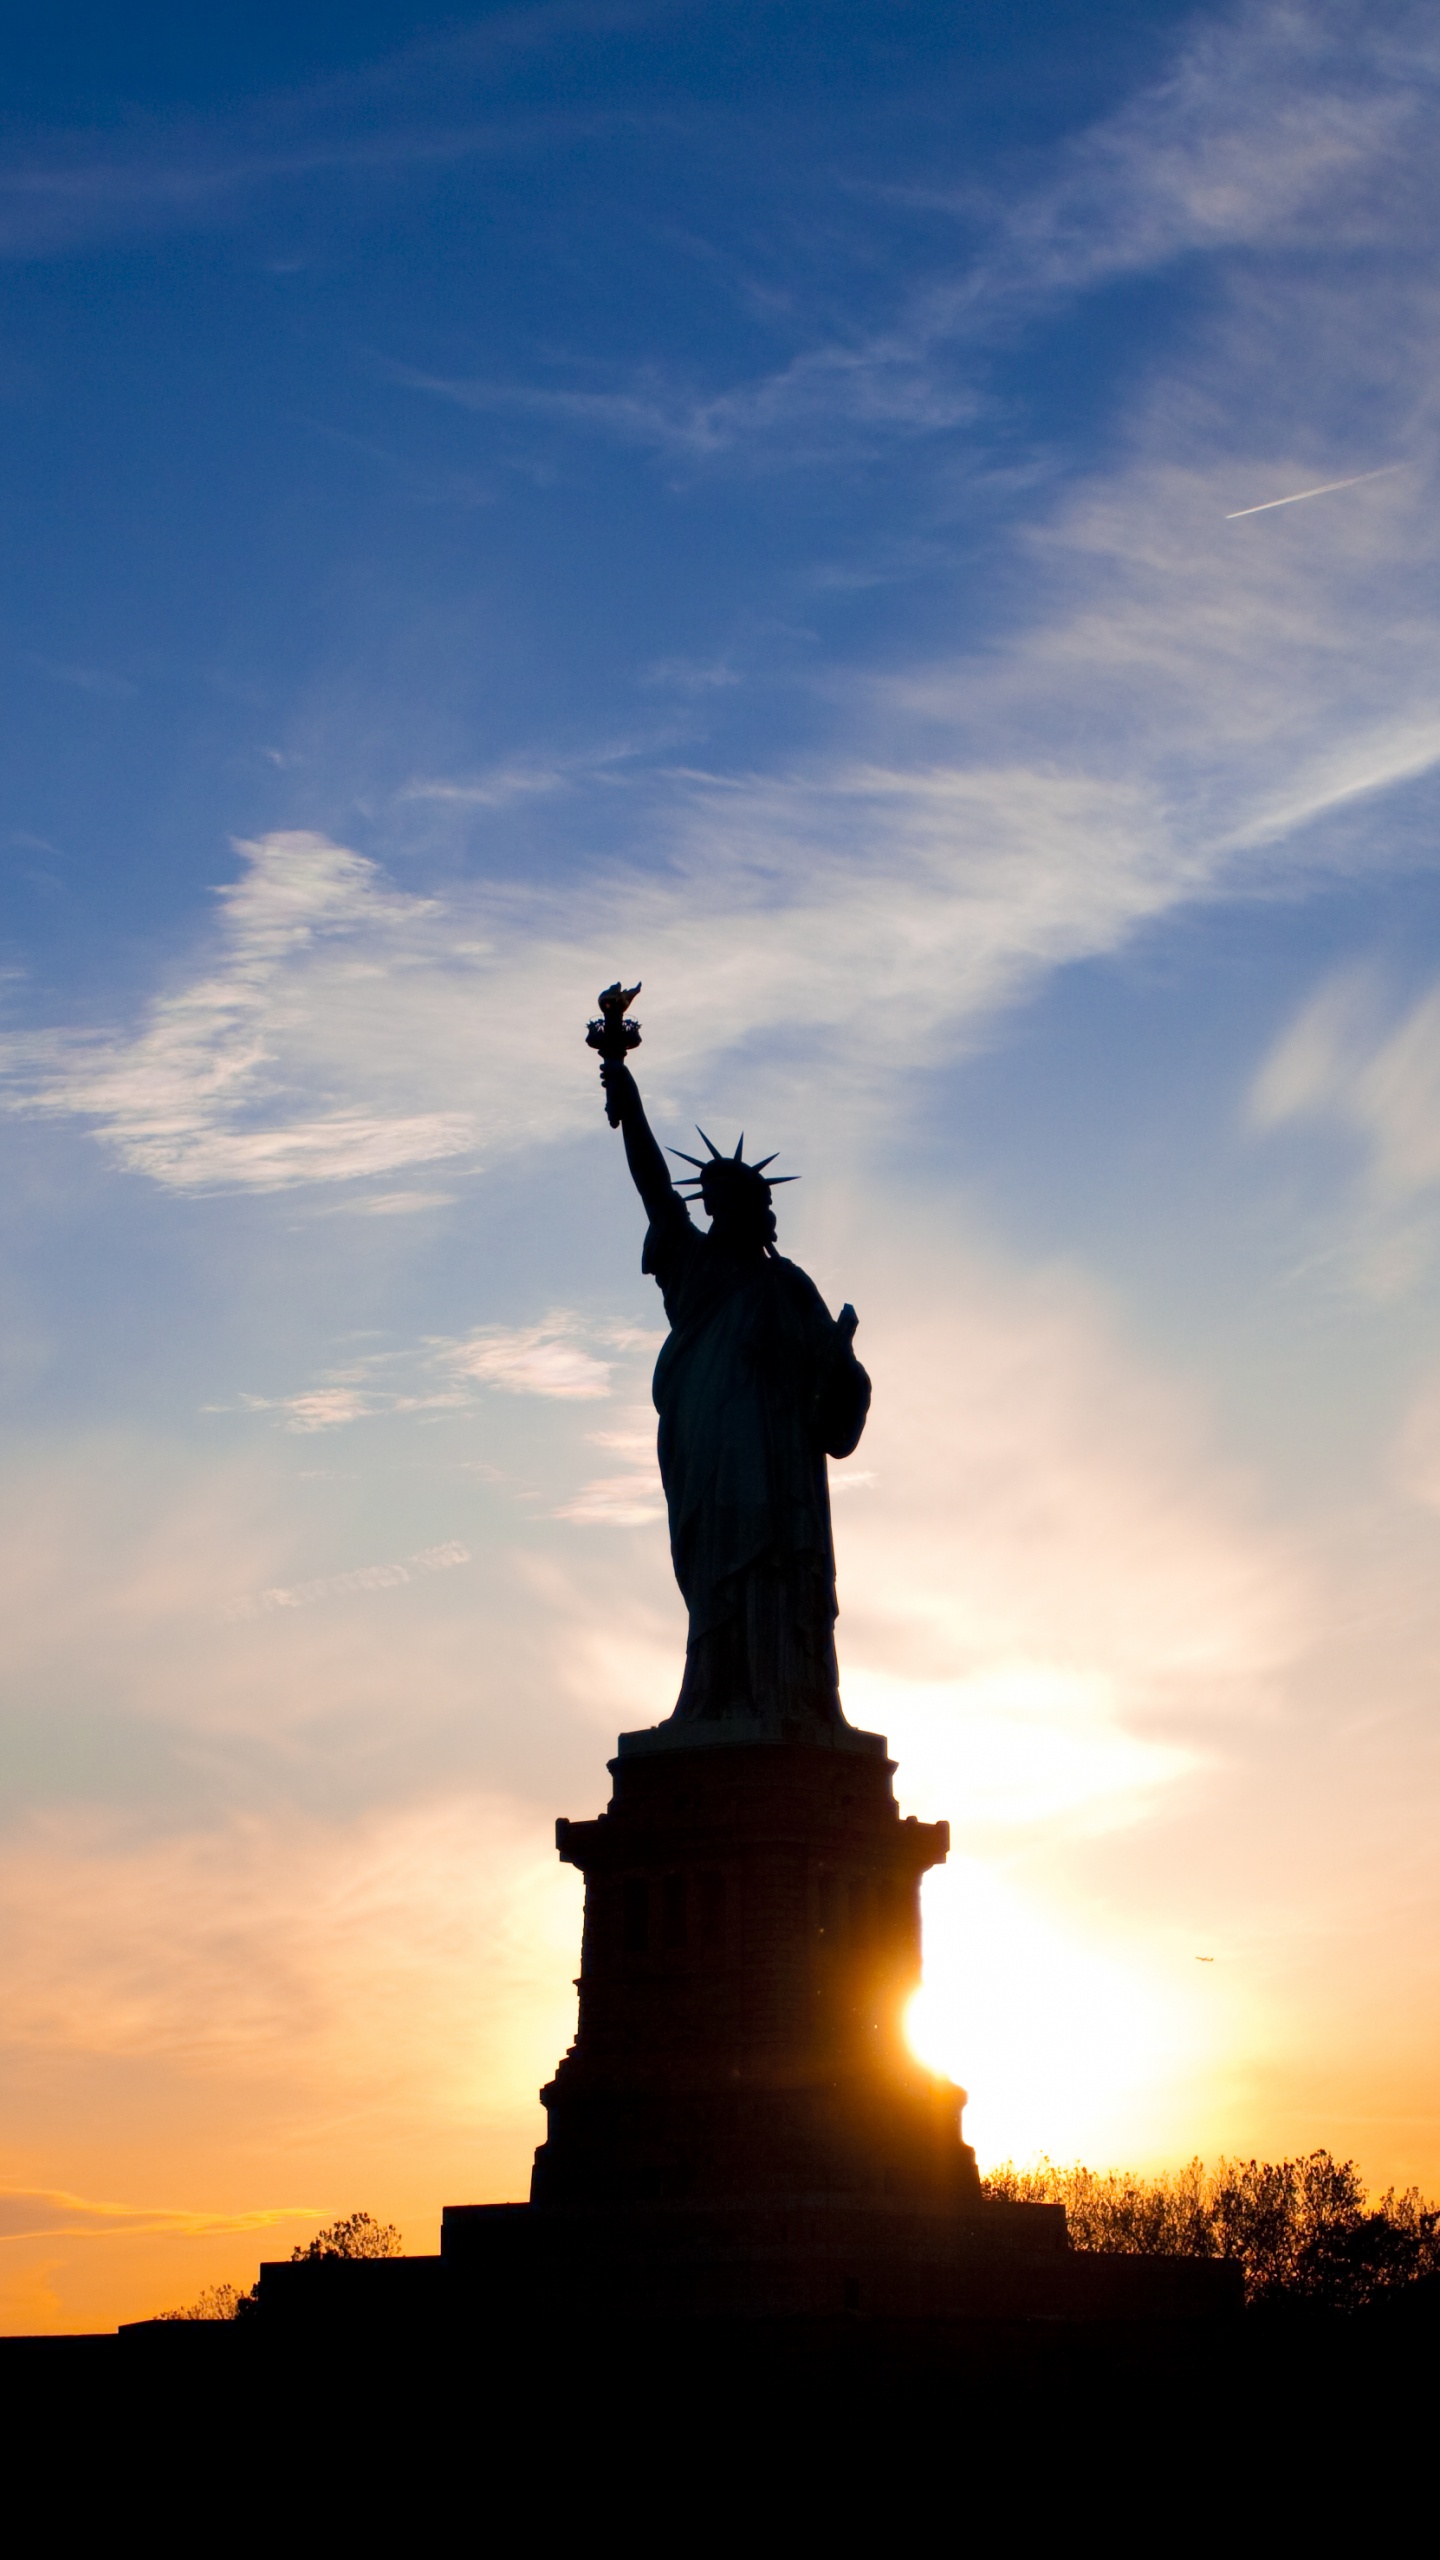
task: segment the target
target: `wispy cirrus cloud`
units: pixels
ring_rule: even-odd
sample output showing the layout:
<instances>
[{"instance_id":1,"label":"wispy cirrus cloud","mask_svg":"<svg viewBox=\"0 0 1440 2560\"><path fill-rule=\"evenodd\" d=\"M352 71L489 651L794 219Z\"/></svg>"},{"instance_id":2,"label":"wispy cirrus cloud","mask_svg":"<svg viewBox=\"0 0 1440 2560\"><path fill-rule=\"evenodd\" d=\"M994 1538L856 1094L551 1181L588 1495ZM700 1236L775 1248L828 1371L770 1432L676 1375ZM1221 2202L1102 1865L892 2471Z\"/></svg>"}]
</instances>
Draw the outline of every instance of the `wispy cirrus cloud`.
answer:
<instances>
[{"instance_id":1,"label":"wispy cirrus cloud","mask_svg":"<svg viewBox=\"0 0 1440 2560\"><path fill-rule=\"evenodd\" d=\"M530 1328L481 1327L443 1356L455 1375L515 1392L568 1400L602 1398L610 1392L612 1364L598 1359L575 1340L576 1324L563 1318Z\"/></svg>"},{"instance_id":2,"label":"wispy cirrus cloud","mask_svg":"<svg viewBox=\"0 0 1440 2560\"><path fill-rule=\"evenodd\" d=\"M1417 206L1434 211L1437 190L1426 137L1440 85L1440 46L1431 12L1409 0L1365 10L1338 0L1262 0L1198 19L1163 76L1072 141L1044 182L1006 208L1002 241L982 264L992 290L1066 290L1206 252L1260 243L1311 248L1318 233L1352 243L1413 242Z\"/></svg>"},{"instance_id":3,"label":"wispy cirrus cloud","mask_svg":"<svg viewBox=\"0 0 1440 2560\"><path fill-rule=\"evenodd\" d=\"M854 1021L863 1012L870 1076L942 1060L1056 966L1112 951L1176 906L1326 869L1328 821L1440 763L1440 639L1432 494L1440 403L1429 274L1413 259L1352 275L1344 255L1402 210L1418 240L1438 227L1422 121L1437 48L1423 13L1260 8L1207 24L1160 87L1066 149L1060 171L1006 214L1008 249L923 319L926 345L1030 276L1047 290L1078 290L1132 262L1247 246L1202 325L1145 385L1111 464L1034 504L1015 530L1008 572L1017 610L1002 642L838 680L835 741L767 772L633 769L631 856L553 894L532 884L449 884L442 899L399 894L377 861L315 834L277 833L246 849L211 948L134 1030L14 1033L2 1052L11 1108L86 1121L120 1165L176 1191L353 1186L359 1206L406 1202L393 1177L422 1165L472 1165L579 1129L594 1097L572 1054L575 1018L620 967L645 976L647 1019L678 1087L783 1021L799 1075L851 1075ZM556 787L575 767L539 749L465 777L412 783L456 815ZM805 372L846 415L863 402L852 351ZM660 439L709 446L732 430L681 406ZM1316 508L1243 513L1298 488L1352 481ZM1372 462L1348 406L1358 364L1373 389L1363 435L1391 448ZM761 406L773 424L800 378L783 369ZM1338 256L1295 269L1300 236Z\"/></svg>"},{"instance_id":4,"label":"wispy cirrus cloud","mask_svg":"<svg viewBox=\"0 0 1440 2560\"><path fill-rule=\"evenodd\" d=\"M88 2199L59 2190L0 2187L0 2240L173 2234L197 2237L267 2231L284 2222L313 2218L315 2208L303 2205L265 2207L239 2212L207 2212L184 2208L144 2207Z\"/></svg>"},{"instance_id":5,"label":"wispy cirrus cloud","mask_svg":"<svg viewBox=\"0 0 1440 2560\"><path fill-rule=\"evenodd\" d=\"M12 1032L0 1048L9 1108L85 1121L125 1168L179 1191L374 1184L370 1205L411 1204L386 1181L420 1165L472 1163L567 1135L587 1121L594 1095L573 1048L596 986L639 964L649 1027L681 1082L780 1020L812 1072L845 1073L863 1010L869 1073L938 1061L1057 965L1111 951L1176 905L1327 871L1336 857L1317 828L1440 761L1440 635L1429 456L1309 510L1225 522L1235 494L1295 485L1307 456L1212 451L1174 384L1138 423L1131 453L1106 476L1075 488L1024 534L1033 608L1003 649L845 682L846 748L775 773L651 772L636 800L635 859L556 892L451 883L442 899L397 893L376 862L315 834L279 833L242 848L243 872L222 894L214 946L133 1032ZM1234 379L1260 367L1262 340L1234 313L1227 324ZM1335 331L1305 362L1340 360Z\"/></svg>"},{"instance_id":6,"label":"wispy cirrus cloud","mask_svg":"<svg viewBox=\"0 0 1440 2560\"><path fill-rule=\"evenodd\" d=\"M1433 985L1398 1013L1377 972L1360 966L1333 974L1316 990L1277 1041L1255 1079L1249 1102L1254 1126L1270 1132L1296 1121L1326 1123L1361 1142L1367 1190L1376 1203L1387 1207L1416 1198L1440 1185L1440 986Z\"/></svg>"},{"instance_id":7,"label":"wispy cirrus cloud","mask_svg":"<svg viewBox=\"0 0 1440 2560\"><path fill-rule=\"evenodd\" d=\"M230 1620L256 1617L276 1611L301 1608L322 1600L407 1586L420 1577L450 1570L472 1562L470 1548L454 1539L417 1552L401 1562L371 1564L289 1586L277 1586L227 1602L220 1614Z\"/></svg>"},{"instance_id":8,"label":"wispy cirrus cloud","mask_svg":"<svg viewBox=\"0 0 1440 2560\"><path fill-rule=\"evenodd\" d=\"M1037 968L1102 947L1176 895L1175 867L1151 839L1133 789L1039 775L858 770L807 781L684 786L680 799L691 847L682 873L601 882L558 907L544 894L453 892L445 903L395 896L376 865L322 839L287 834L244 849L247 872L224 905L221 949L190 985L157 999L137 1036L12 1034L1 1053L11 1109L84 1119L126 1168L180 1191L277 1189L371 1178L440 1159L504 1152L587 1125L594 1091L574 1054L576 1031L621 946L644 954L650 1015L682 1070L784 1015L821 1047L846 1039L857 1002L871 1008L876 1057L908 1055L996 1005ZM865 857L877 826L888 838L883 869ZM713 955L698 986L690 962L698 940Z\"/></svg>"},{"instance_id":9,"label":"wispy cirrus cloud","mask_svg":"<svg viewBox=\"0 0 1440 2560\"><path fill-rule=\"evenodd\" d=\"M476 1403L475 1388L570 1402L609 1397L617 1357L653 1347L660 1337L634 1327L590 1320L559 1310L528 1326L482 1326L461 1337L432 1337L417 1345L366 1353L296 1393L282 1396L241 1395L239 1410L283 1415L286 1429L302 1435L331 1430L380 1414L428 1414L459 1411Z\"/></svg>"},{"instance_id":10,"label":"wispy cirrus cloud","mask_svg":"<svg viewBox=\"0 0 1440 2560\"><path fill-rule=\"evenodd\" d=\"M631 1528L646 1525L665 1518L665 1507L657 1470L652 1466L648 1474L639 1470L590 1480L580 1490L556 1506L553 1517L582 1526Z\"/></svg>"},{"instance_id":11,"label":"wispy cirrus cloud","mask_svg":"<svg viewBox=\"0 0 1440 2560\"><path fill-rule=\"evenodd\" d=\"M1011 737L1012 762L839 762L784 776L683 776L665 788L674 858L665 870L603 876L558 904L548 893L452 888L444 901L397 896L376 864L325 839L289 833L243 849L247 871L222 906L220 945L189 984L156 998L137 1033L11 1033L0 1046L9 1109L85 1121L124 1167L180 1192L375 1182L420 1165L493 1158L587 1125L594 1093L574 1053L575 1026L626 953L645 971L647 1020L680 1079L781 1020L813 1063L841 1072L863 1010L869 1072L939 1061L1056 965L1110 951L1175 905L1269 880L1286 831L1440 758L1440 726L1419 702L1440 637L1411 623L1403 689L1416 708L1374 717L1347 694L1338 641L1343 604L1312 571L1257 579L1207 615L1202 588L1219 567L1190 560L1161 608L1155 559L1133 524L1107 546L1095 517L1064 529L1064 607L1005 662L886 679L867 714L920 738L956 721ZM1084 738L1089 770L1040 761L1032 694L1040 683ZM1314 683L1277 677L1269 643L1305 606Z\"/></svg>"},{"instance_id":12,"label":"wispy cirrus cloud","mask_svg":"<svg viewBox=\"0 0 1440 2560\"><path fill-rule=\"evenodd\" d=\"M394 939L418 928L432 904L395 893L363 858L312 835L282 834L246 848L242 876L218 892L224 920L219 965L176 993L155 999L145 1029L129 1042L96 1035L13 1038L7 1053L12 1070L28 1082L31 1109L80 1113L108 1131L123 1164L180 1191L225 1187L265 1190L387 1172L473 1150L474 1124L459 1111L343 1107L284 1117L286 1079L304 1071L308 1024L290 999L297 965L333 966L350 999L363 1007L366 937Z\"/></svg>"},{"instance_id":13,"label":"wispy cirrus cloud","mask_svg":"<svg viewBox=\"0 0 1440 2560\"><path fill-rule=\"evenodd\" d=\"M807 313L804 297L770 297L771 316L793 299L798 342L770 370L719 386L701 386L661 367L544 383L469 378L416 364L392 366L393 380L465 408L599 432L691 466L735 453L783 464L849 443L948 433L985 412L973 354L1038 306L1124 277L1243 247L1311 245L1318 225L1334 238L1409 245L1435 208L1424 140L1440 75L1432 15L1404 0L1361 11L1344 0L1263 0L1202 19L1162 78L1065 144L1040 183L921 187L924 202L961 213L976 243L966 256L936 256L879 325L844 330ZM239 116L138 130L127 140L75 133L0 167L0 257L55 256L111 233L229 221L260 193L328 176L361 175L553 146L560 135L633 130L655 119L635 104L607 115L564 100L496 113L483 84L509 61L572 50L580 34L605 42L605 13L557 7L530 10L403 49L345 77L254 104ZM876 204L916 194L899 182L870 189Z\"/></svg>"},{"instance_id":14,"label":"wispy cirrus cloud","mask_svg":"<svg viewBox=\"0 0 1440 2560\"><path fill-rule=\"evenodd\" d=\"M246 1395L240 1399L242 1408L249 1411L276 1411L286 1416L286 1427L294 1433L307 1434L339 1428L375 1410L374 1400L363 1389L353 1385L331 1385L312 1388L288 1397L274 1398Z\"/></svg>"},{"instance_id":15,"label":"wispy cirrus cloud","mask_svg":"<svg viewBox=\"0 0 1440 2560\"><path fill-rule=\"evenodd\" d=\"M586 1435L587 1443L624 1462L624 1472L591 1478L555 1506L554 1517L585 1527L637 1527L665 1519L665 1503L658 1469L656 1419L653 1404L634 1405L617 1417L618 1427L590 1430Z\"/></svg>"},{"instance_id":16,"label":"wispy cirrus cloud","mask_svg":"<svg viewBox=\"0 0 1440 2560\"><path fill-rule=\"evenodd\" d=\"M571 387L497 382L442 375L393 363L387 376L398 385L479 414L525 418L587 432L596 430L667 460L701 463L738 452L793 467L837 444L932 435L971 423L983 407L975 385L951 377L937 358L947 353L951 329L918 317L848 343L825 343L796 353L781 369L748 383L703 393L656 370L618 383Z\"/></svg>"},{"instance_id":17,"label":"wispy cirrus cloud","mask_svg":"<svg viewBox=\"0 0 1440 2560\"><path fill-rule=\"evenodd\" d=\"M489 153L509 157L567 133L592 133L611 119L575 105L572 94L550 106L495 110L495 77L591 35L603 42L611 15L605 7L543 2L396 46L369 63L255 99L227 114L148 117L133 105L121 131L59 130L0 161L0 258L31 259L63 255L103 239L141 232L205 227L233 220L258 197L321 177L376 177L414 167L424 169Z\"/></svg>"},{"instance_id":18,"label":"wispy cirrus cloud","mask_svg":"<svg viewBox=\"0 0 1440 2560\"><path fill-rule=\"evenodd\" d=\"M475 772L450 775L415 775L396 793L397 806L428 802L447 810L499 810L516 803L623 781L626 768L655 753L656 747L667 742L665 735L656 731L618 736L569 752L544 755L519 753L505 757Z\"/></svg>"},{"instance_id":19,"label":"wispy cirrus cloud","mask_svg":"<svg viewBox=\"0 0 1440 2560\"><path fill-rule=\"evenodd\" d=\"M719 387L702 387L654 363L630 373L576 365L571 383L466 378L396 363L388 370L395 383L481 414L522 417L616 440L693 467L737 457L753 465L793 467L837 446L874 451L905 437L944 436L988 418L992 398L976 362L1044 307L1126 278L1240 250L1310 250L1319 234L1335 245L1409 249L1434 222L1439 201L1428 137L1440 84L1440 50L1431 13L1406 1L1361 12L1344 0L1262 0L1199 21L1162 77L1064 145L1039 185L920 190L928 206L951 205L977 239L970 253L949 263L939 256L878 326L815 333L770 371ZM875 190L880 200L914 193L896 185Z\"/></svg>"},{"instance_id":20,"label":"wispy cirrus cloud","mask_svg":"<svg viewBox=\"0 0 1440 2560\"><path fill-rule=\"evenodd\" d=\"M403 126L372 138L336 135L285 136L261 114L247 130L237 122L208 124L194 117L178 133L173 121L125 144L94 134L58 133L48 147L11 157L0 170L0 258L21 261L58 257L128 234L205 228L236 221L257 194L330 174L377 172L403 165L453 159L506 143L492 122L426 132Z\"/></svg>"}]
</instances>

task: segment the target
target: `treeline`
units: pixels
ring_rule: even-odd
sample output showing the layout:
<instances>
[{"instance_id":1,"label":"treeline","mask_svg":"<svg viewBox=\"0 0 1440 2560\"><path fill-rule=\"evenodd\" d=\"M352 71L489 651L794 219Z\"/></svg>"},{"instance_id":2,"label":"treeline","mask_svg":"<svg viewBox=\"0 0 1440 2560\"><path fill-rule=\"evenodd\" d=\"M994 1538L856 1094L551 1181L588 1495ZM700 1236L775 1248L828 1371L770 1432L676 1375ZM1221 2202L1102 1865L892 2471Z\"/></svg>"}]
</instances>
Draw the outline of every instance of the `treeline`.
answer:
<instances>
[{"instance_id":1,"label":"treeline","mask_svg":"<svg viewBox=\"0 0 1440 2560\"><path fill-rule=\"evenodd\" d=\"M1247 2304L1292 2304L1341 2312L1360 2311L1425 2277L1440 2278L1440 2207L1429 2205L1415 2188L1370 2198L1356 2162L1339 2162L1324 2149L1278 2163L1222 2158L1211 2170L1198 2157L1181 2170L1148 2177L1127 2171L1058 2166L1047 2158L1021 2170L1008 2161L987 2173L983 2193L994 2200L1058 2203L1065 2208L1071 2244L1078 2249L1229 2258L1242 2266ZM292 2259L397 2257L403 2245L398 2229L357 2211L291 2251ZM244 2317L256 2308L256 2293L224 2284L210 2288L193 2304L164 2318L211 2320Z\"/></svg>"},{"instance_id":2,"label":"treeline","mask_svg":"<svg viewBox=\"0 0 1440 2560\"><path fill-rule=\"evenodd\" d=\"M1178 2171L1151 2177L1041 2161L1025 2170L1005 2162L985 2177L984 2193L993 2199L1063 2204L1072 2244L1079 2249L1224 2257L1241 2263L1247 2304L1296 2303L1319 2309L1357 2312L1423 2277L1440 2274L1440 2207L1428 2205L1415 2188L1370 2198L1356 2164L1321 2150L1276 2163L1222 2158L1212 2170L1197 2158Z\"/></svg>"},{"instance_id":3,"label":"treeline","mask_svg":"<svg viewBox=\"0 0 1440 2560\"><path fill-rule=\"evenodd\" d=\"M292 2248L291 2262L324 2258L370 2259L399 2257L404 2249L401 2233L393 2224L381 2223L363 2209L340 2219L318 2232L310 2242ZM180 2321L231 2320L248 2316L258 2308L258 2284L245 2291L226 2281L206 2289L195 2302L183 2308L158 2315L162 2319Z\"/></svg>"}]
</instances>

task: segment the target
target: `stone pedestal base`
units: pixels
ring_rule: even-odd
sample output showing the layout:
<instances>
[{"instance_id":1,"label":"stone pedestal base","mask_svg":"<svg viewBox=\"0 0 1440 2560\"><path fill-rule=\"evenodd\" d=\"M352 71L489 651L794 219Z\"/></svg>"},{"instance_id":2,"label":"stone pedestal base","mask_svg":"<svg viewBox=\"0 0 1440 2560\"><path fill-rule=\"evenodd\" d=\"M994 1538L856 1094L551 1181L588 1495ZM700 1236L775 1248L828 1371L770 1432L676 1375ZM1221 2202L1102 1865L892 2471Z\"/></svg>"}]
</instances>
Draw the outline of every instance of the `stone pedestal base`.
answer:
<instances>
[{"instance_id":1,"label":"stone pedestal base","mask_svg":"<svg viewBox=\"0 0 1440 2560\"><path fill-rule=\"evenodd\" d=\"M644 2204L751 2207L899 2203L951 2216L980 2202L974 2158L959 2136L964 2092L918 2064L904 2038L904 2007L920 1976L920 1877L947 1854L947 1826L900 1819L882 1737L847 1732L847 1749L747 1741L636 1750L653 1737L622 1737L610 1808L595 1821L557 1825L559 1855L585 1872L586 1898L576 2042L543 2095L550 2131L536 2158L531 2200L545 2211L626 2210Z\"/></svg>"},{"instance_id":2,"label":"stone pedestal base","mask_svg":"<svg viewBox=\"0 0 1440 2560\"><path fill-rule=\"evenodd\" d=\"M1062 2207L996 2203L958 2214L907 2205L799 2197L789 2201L585 2212L502 2206L447 2207L442 2226L442 2264L458 2288L502 2317L525 2302L551 2316L629 2323L826 2320L846 2315L901 2321L1162 2320L1210 2317L1240 2308L1240 2270L1224 2262L1072 2251Z\"/></svg>"},{"instance_id":3,"label":"stone pedestal base","mask_svg":"<svg viewBox=\"0 0 1440 2560\"><path fill-rule=\"evenodd\" d=\"M549 2117L528 2203L447 2208L439 2257L390 2262L305 2261L262 2268L259 2325L267 2334L425 2332L469 2338L686 2335L688 2355L731 2333L799 2341L856 2320L938 2342L952 2329L1191 2322L1240 2308L1240 2271L1225 2262L1072 2252L1059 2206L986 2202L959 2124L965 2092L921 2067L904 2040L904 2009L920 1973L920 1878L948 1852L948 1826L900 1819L883 1738L849 1730L801 1743L727 1731L703 1741L666 1727L621 1739L610 1806L597 1820L557 1825L558 1849L587 1879L577 2038L542 2097Z\"/></svg>"}]
</instances>

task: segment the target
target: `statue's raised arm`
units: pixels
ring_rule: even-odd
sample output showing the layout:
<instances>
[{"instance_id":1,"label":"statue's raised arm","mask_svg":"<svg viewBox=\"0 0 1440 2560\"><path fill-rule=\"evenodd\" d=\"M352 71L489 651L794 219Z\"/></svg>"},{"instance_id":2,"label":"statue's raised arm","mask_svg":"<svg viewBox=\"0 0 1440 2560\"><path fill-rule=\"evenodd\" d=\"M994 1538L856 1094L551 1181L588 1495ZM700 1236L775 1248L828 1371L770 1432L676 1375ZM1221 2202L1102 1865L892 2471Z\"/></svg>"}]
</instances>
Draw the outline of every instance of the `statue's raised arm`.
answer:
<instances>
[{"instance_id":1,"label":"statue's raised arm","mask_svg":"<svg viewBox=\"0 0 1440 2560\"><path fill-rule=\"evenodd\" d=\"M661 1150L650 1129L635 1079L627 1062L628 1052L640 1044L640 1027L625 1011L640 990L639 983L627 989L618 981L599 995L600 1015L587 1027L587 1044L599 1051L609 1122L622 1129L630 1172L652 1223L664 1217L677 1201L675 1188Z\"/></svg>"},{"instance_id":2,"label":"statue's raised arm","mask_svg":"<svg viewBox=\"0 0 1440 2560\"><path fill-rule=\"evenodd\" d=\"M690 1613L686 1669L672 1723L722 1723L736 1739L844 1733L834 1644L835 1578L826 1459L848 1456L860 1440L870 1400L870 1380L853 1353L856 1314L847 1304L835 1320L807 1275L777 1252L772 1187L796 1176L767 1174L772 1157L745 1163L742 1140L728 1156L700 1131L707 1158L681 1157L691 1169L682 1186L710 1217L708 1232L697 1228L650 1128L627 1060L641 1033L625 1009L639 991L617 983L604 992L586 1039L599 1052L609 1120L623 1132L629 1168L649 1217L642 1266L660 1285L670 1328L655 1369L660 1468L668 1505L673 1562Z\"/></svg>"}]
</instances>

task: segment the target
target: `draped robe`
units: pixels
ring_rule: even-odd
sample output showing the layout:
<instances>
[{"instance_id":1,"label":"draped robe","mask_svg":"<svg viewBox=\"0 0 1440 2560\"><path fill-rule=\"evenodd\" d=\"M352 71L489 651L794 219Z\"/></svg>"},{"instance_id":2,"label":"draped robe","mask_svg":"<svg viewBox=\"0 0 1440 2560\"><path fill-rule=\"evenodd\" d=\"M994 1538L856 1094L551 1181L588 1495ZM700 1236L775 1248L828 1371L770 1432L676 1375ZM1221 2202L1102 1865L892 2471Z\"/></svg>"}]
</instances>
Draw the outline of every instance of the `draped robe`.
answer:
<instances>
[{"instance_id":1,"label":"draped robe","mask_svg":"<svg viewBox=\"0 0 1440 2560\"><path fill-rule=\"evenodd\" d=\"M679 1196L649 1226L642 1267L659 1282L671 1330L657 1361L653 1390L675 1573L690 1614L685 1673L673 1720L684 1723L744 1716L776 1734L842 1724L834 1634L837 1606L826 1456L847 1457L859 1442L870 1400L870 1380L809 1277L774 1253L737 1257L695 1226Z\"/></svg>"}]
</instances>

